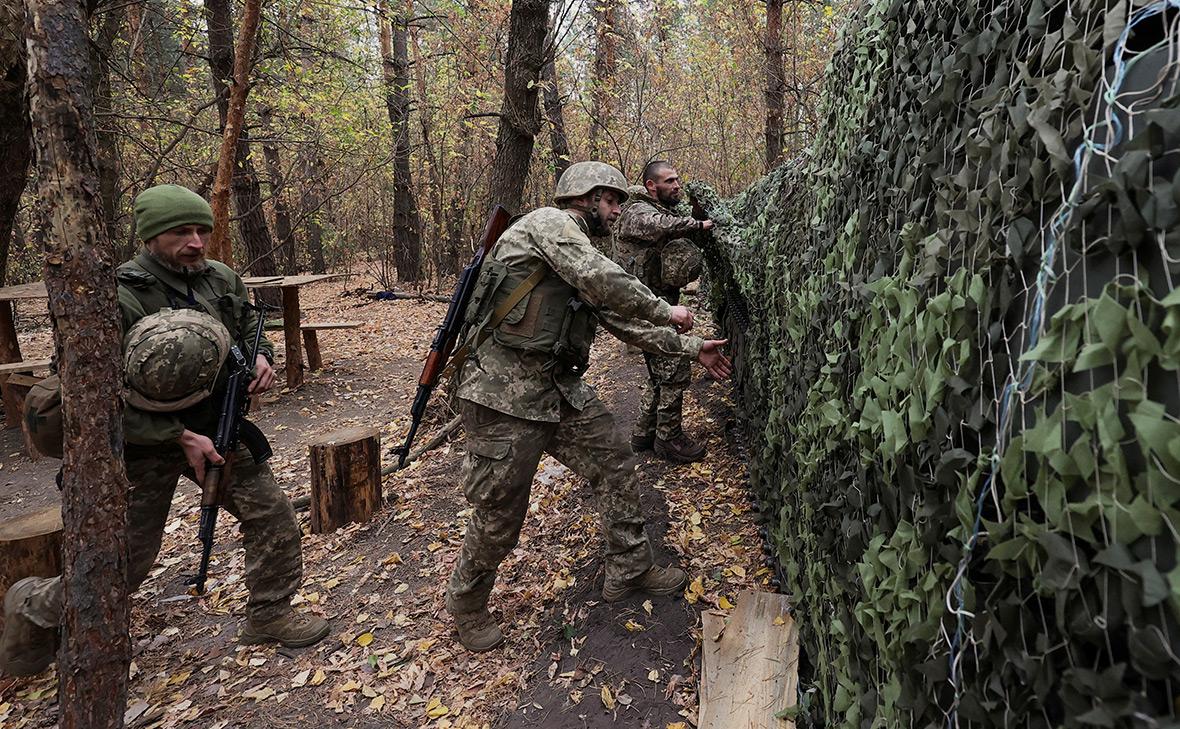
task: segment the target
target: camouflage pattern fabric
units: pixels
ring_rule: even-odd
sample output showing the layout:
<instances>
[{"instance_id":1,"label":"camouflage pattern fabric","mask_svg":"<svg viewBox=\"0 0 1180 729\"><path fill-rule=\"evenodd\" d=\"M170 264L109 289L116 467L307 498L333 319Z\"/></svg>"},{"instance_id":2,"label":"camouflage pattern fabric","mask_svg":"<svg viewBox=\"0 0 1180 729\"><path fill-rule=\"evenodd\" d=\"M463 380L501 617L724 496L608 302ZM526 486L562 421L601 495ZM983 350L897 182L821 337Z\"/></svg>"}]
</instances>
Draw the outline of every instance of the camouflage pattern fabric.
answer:
<instances>
[{"instance_id":1,"label":"camouflage pattern fabric","mask_svg":"<svg viewBox=\"0 0 1180 729\"><path fill-rule=\"evenodd\" d=\"M662 287L670 289L680 289L700 277L702 269L702 255L700 250L689 240L685 238L676 238L667 242L663 247L660 253L660 278Z\"/></svg>"},{"instance_id":2,"label":"camouflage pattern fabric","mask_svg":"<svg viewBox=\"0 0 1180 729\"><path fill-rule=\"evenodd\" d=\"M495 581L498 564L514 549L527 512L532 480L542 455L547 453L590 482L596 496L606 548L607 580L629 581L644 575L654 561L644 528L635 476L635 458L615 427L615 419L596 396L577 409L565 402L561 407L561 422L540 422L514 417L474 403L463 402L460 409L467 438L467 453L464 469L464 493L472 508L464 543L447 589L447 608L452 614L478 611L485 607Z\"/></svg>"},{"instance_id":3,"label":"camouflage pattern fabric","mask_svg":"<svg viewBox=\"0 0 1180 729\"><path fill-rule=\"evenodd\" d=\"M594 161L586 161L576 163L567 168L557 183L554 196L554 201L585 196L596 188L603 187L615 190L626 200L629 193L626 179L618 169L606 163Z\"/></svg>"},{"instance_id":4,"label":"camouflage pattern fabric","mask_svg":"<svg viewBox=\"0 0 1180 729\"><path fill-rule=\"evenodd\" d=\"M633 433L633 437L646 439L654 436L669 442L682 434L682 410L684 393L691 383L691 362L685 357L668 357L643 353L649 376L643 390L640 411Z\"/></svg>"},{"instance_id":5,"label":"camouflage pattern fabric","mask_svg":"<svg viewBox=\"0 0 1180 729\"><path fill-rule=\"evenodd\" d=\"M613 249L615 260L626 270L634 275L655 292L673 301L679 292L664 284L661 275L660 252L669 241L700 230L700 222L689 216L678 216L644 191L634 195L631 203L626 206L615 225Z\"/></svg>"},{"instance_id":6,"label":"camouflage pattern fabric","mask_svg":"<svg viewBox=\"0 0 1180 729\"><path fill-rule=\"evenodd\" d=\"M291 598L301 582L302 564L299 529L290 502L275 481L269 465L255 464L243 446L238 452L225 490L224 507L240 522L246 556L245 581L250 593L247 605L248 617L257 623L272 620L287 612ZM182 472L192 480L193 476L179 448L171 448L127 455L126 462L130 486L128 513L128 589L133 592L144 580L155 562L178 479ZM41 627L53 627L60 624L62 605L61 577L42 579L33 589L22 610L25 616Z\"/></svg>"},{"instance_id":7,"label":"camouflage pattern fabric","mask_svg":"<svg viewBox=\"0 0 1180 729\"><path fill-rule=\"evenodd\" d=\"M658 298L640 282L594 248L576 217L567 211L545 207L523 216L499 239L491 256L511 267L532 271L542 263L577 290L581 299L597 309L598 322L612 334L647 351L664 355L696 357L703 341L697 337L679 335L667 325L672 307ZM508 347L489 337L464 363L459 373L458 397L519 418L554 423L562 421L563 401L580 410L596 396L592 387L582 381L579 375L557 368L549 355Z\"/></svg>"},{"instance_id":8,"label":"camouflage pattern fabric","mask_svg":"<svg viewBox=\"0 0 1180 729\"><path fill-rule=\"evenodd\" d=\"M126 402L134 407L155 412L174 412L189 407L210 395L231 346L230 335L217 319L201 311L186 309L175 310L167 308L141 318L124 337Z\"/></svg>"}]
</instances>

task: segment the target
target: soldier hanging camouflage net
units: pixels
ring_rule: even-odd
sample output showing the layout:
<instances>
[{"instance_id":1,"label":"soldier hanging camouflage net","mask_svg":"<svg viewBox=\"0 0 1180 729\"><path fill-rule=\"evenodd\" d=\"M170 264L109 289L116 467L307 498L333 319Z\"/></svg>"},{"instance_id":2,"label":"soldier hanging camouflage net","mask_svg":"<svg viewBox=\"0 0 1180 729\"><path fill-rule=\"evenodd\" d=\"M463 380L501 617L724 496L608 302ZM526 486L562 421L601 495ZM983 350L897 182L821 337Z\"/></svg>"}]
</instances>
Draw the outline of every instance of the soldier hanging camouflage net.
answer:
<instances>
[{"instance_id":1,"label":"soldier hanging camouflage net","mask_svg":"<svg viewBox=\"0 0 1180 729\"><path fill-rule=\"evenodd\" d=\"M462 550L449 583L446 602L463 645L471 651L491 650L503 641L503 635L486 608L499 564L515 546L527 509L533 476L543 453L548 453L590 482L597 496L607 550L604 600L617 601L638 590L657 595L672 595L682 590L686 576L680 568L655 566L643 523L634 475L635 459L617 431L613 417L582 377L597 324L624 340L661 355L695 358L718 379L730 375L731 364L719 349L725 342L681 335L693 325L691 311L665 302L590 245L589 235L605 235L626 198L625 179L615 168L597 161L573 164L558 182L555 199L560 209L546 206L521 217L501 238L484 265L466 312L469 344L489 334L460 365L458 394L467 440L464 493L473 508Z\"/></svg>"},{"instance_id":2,"label":"soldier hanging camouflage net","mask_svg":"<svg viewBox=\"0 0 1180 729\"><path fill-rule=\"evenodd\" d=\"M161 185L142 192L135 202L137 231L146 249L118 270L118 296L123 317L126 379L125 460L131 489L128 510L128 587L134 591L143 581L154 563L179 475L201 482L207 462L224 463L209 437L215 430L218 413L212 394L224 385L223 364L231 344L255 329L257 314L247 307L247 292L240 277L221 263L204 259L204 249L214 221L208 204L196 194L179 186ZM318 617L294 613L289 603L302 578L300 534L293 510L266 463L256 464L243 447L237 455L223 506L240 521L246 554L247 622L240 639L244 643L277 642L293 648L313 644L327 635L329 623ZM14 584L4 596L5 628L0 647L0 668L9 675L32 675L45 669L54 659L62 606L61 578L29 577ZM272 345L263 341L256 356L251 392L262 393L274 382Z\"/></svg>"},{"instance_id":3,"label":"soldier hanging camouflage net","mask_svg":"<svg viewBox=\"0 0 1180 729\"><path fill-rule=\"evenodd\" d=\"M634 200L624 208L615 231L614 250L615 258L623 268L637 277L655 293L670 304L678 304L682 288L699 276L701 269L701 253L686 236L711 230L714 222L675 215L670 208L681 201L681 185L677 171L666 161L656 160L647 165L643 174L644 186L628 188ZM669 356L649 352L644 354L649 376L642 398L640 415L631 436L631 446L637 452L654 448L656 454L668 460L685 463L700 460L705 454L704 446L691 440L682 430L683 396L691 381L690 361L682 356Z\"/></svg>"}]
</instances>

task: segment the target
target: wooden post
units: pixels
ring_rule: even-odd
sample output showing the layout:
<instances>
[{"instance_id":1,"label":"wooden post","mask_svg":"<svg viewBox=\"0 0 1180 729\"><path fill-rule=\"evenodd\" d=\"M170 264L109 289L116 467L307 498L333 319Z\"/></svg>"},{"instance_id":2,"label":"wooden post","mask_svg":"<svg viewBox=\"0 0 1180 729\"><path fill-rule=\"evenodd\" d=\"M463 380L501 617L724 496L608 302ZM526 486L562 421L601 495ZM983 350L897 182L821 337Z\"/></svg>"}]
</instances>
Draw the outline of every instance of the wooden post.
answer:
<instances>
[{"instance_id":1,"label":"wooden post","mask_svg":"<svg viewBox=\"0 0 1180 729\"><path fill-rule=\"evenodd\" d=\"M16 334L12 302L4 299L0 304L0 363L18 362L22 359ZM19 426L19 420L12 417L15 412L8 390L4 386L9 375L0 373L0 392L3 396L3 401L5 416L5 427L12 428Z\"/></svg>"},{"instance_id":2,"label":"wooden post","mask_svg":"<svg viewBox=\"0 0 1180 729\"><path fill-rule=\"evenodd\" d=\"M330 533L349 522L367 522L377 510L381 502L380 438L378 429L357 427L338 430L309 443L309 451L311 474L311 528L313 533Z\"/></svg>"},{"instance_id":3,"label":"wooden post","mask_svg":"<svg viewBox=\"0 0 1180 729\"><path fill-rule=\"evenodd\" d=\"M322 368L322 359L319 346L317 331L313 329L305 329L302 331L304 342L304 347L307 357L307 368L311 371L315 371Z\"/></svg>"},{"instance_id":4,"label":"wooden post","mask_svg":"<svg viewBox=\"0 0 1180 729\"><path fill-rule=\"evenodd\" d=\"M288 387L295 388L303 383L303 369L302 354L300 344L300 313L298 287L294 286L281 287L283 311L286 364L286 377Z\"/></svg>"},{"instance_id":5,"label":"wooden post","mask_svg":"<svg viewBox=\"0 0 1180 729\"><path fill-rule=\"evenodd\" d=\"M60 505L55 505L22 516L0 525L0 603L9 587L18 580L29 576L52 577L62 573L62 533L63 529ZM0 630L3 625L3 612L0 610Z\"/></svg>"}]
</instances>

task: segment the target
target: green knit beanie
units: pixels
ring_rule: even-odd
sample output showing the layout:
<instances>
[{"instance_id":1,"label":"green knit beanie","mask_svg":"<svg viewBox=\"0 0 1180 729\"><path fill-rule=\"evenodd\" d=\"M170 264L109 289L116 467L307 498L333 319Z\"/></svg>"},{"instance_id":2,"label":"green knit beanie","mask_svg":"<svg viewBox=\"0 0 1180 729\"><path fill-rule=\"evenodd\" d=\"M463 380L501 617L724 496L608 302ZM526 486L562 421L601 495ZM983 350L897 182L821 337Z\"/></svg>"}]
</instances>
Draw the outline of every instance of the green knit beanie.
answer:
<instances>
[{"instance_id":1,"label":"green knit beanie","mask_svg":"<svg viewBox=\"0 0 1180 729\"><path fill-rule=\"evenodd\" d=\"M147 241L166 231L179 226L193 224L204 225L212 228L214 222L211 207L200 195L184 187L170 184L162 184L145 190L136 197L134 203L134 212L138 237L143 241Z\"/></svg>"}]
</instances>

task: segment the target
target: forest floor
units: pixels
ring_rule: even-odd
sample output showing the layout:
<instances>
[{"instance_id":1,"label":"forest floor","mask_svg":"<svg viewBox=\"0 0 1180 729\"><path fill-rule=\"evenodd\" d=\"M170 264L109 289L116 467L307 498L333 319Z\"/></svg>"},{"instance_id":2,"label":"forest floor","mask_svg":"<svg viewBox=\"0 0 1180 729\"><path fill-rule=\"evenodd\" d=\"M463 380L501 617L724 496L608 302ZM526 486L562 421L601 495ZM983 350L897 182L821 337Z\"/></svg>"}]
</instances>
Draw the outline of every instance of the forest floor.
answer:
<instances>
[{"instance_id":1,"label":"forest floor","mask_svg":"<svg viewBox=\"0 0 1180 729\"><path fill-rule=\"evenodd\" d=\"M237 645L246 597L241 542L233 518L220 518L209 592L201 599L189 598L183 579L197 566L198 491L186 480L177 491L156 566L132 600L132 662L126 721L133 727L533 727L643 727L677 729L695 725L702 610L729 610L740 589L768 589L758 536L745 494L746 467L729 389L694 368L694 384L685 401L686 430L709 441L706 462L679 467L643 454L639 468L643 506L658 562L680 564L692 581L684 597L602 603L603 556L592 495L586 483L547 456L538 471L520 544L504 564L490 604L507 636L506 646L486 654L470 655L458 644L443 606L443 587L460 548L467 512L460 485L463 445L461 434L384 481L385 508L371 521L326 535L310 535L308 512L299 512L306 575L295 603L332 621L332 634L318 645L302 650ZM326 367L293 392L281 387L269 394L256 418L276 448L271 468L290 498L308 494L307 441L339 427L378 425L385 453L403 437L420 367L445 304L413 301L375 301L355 290L356 278L304 288L304 318L361 320L360 329L319 333ZM55 460L29 461L22 455L16 430L0 432L0 519L56 502ZM642 358L602 334L588 376L627 432L636 414L644 370ZM53 726L57 721L56 679L52 670L31 679L0 678L0 725L13 729ZM25 318L21 334L26 356L48 356L51 340L43 319ZM436 394L418 439L423 443L453 416L443 397ZM282 333L274 332L281 372Z\"/></svg>"}]
</instances>

